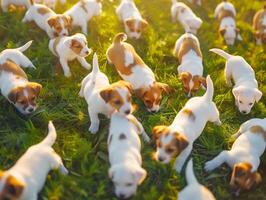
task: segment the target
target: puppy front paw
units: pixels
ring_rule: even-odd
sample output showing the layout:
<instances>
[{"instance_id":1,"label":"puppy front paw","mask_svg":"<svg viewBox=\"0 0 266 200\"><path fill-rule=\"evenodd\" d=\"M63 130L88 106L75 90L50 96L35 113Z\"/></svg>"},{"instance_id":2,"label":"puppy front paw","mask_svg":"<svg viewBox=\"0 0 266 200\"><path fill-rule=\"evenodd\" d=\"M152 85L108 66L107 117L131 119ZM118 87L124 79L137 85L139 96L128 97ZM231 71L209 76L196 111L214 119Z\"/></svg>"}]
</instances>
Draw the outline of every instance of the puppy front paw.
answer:
<instances>
[{"instance_id":1,"label":"puppy front paw","mask_svg":"<svg viewBox=\"0 0 266 200\"><path fill-rule=\"evenodd\" d=\"M91 64L87 63L86 66L84 63L83 67L88 70L92 69L91 68Z\"/></svg>"},{"instance_id":2,"label":"puppy front paw","mask_svg":"<svg viewBox=\"0 0 266 200\"><path fill-rule=\"evenodd\" d=\"M207 163L206 161L204 168L206 172L208 172L213 171L216 167L215 163L212 161L208 161Z\"/></svg>"},{"instance_id":3,"label":"puppy front paw","mask_svg":"<svg viewBox=\"0 0 266 200\"><path fill-rule=\"evenodd\" d=\"M97 133L99 129L99 125L97 124L91 124L90 129L89 127L89 132L91 132L91 134L96 134Z\"/></svg>"},{"instance_id":4,"label":"puppy front paw","mask_svg":"<svg viewBox=\"0 0 266 200\"><path fill-rule=\"evenodd\" d=\"M220 126L222 125L222 123L219 118L218 120L214 122L215 125Z\"/></svg>"},{"instance_id":5,"label":"puppy front paw","mask_svg":"<svg viewBox=\"0 0 266 200\"><path fill-rule=\"evenodd\" d=\"M70 76L71 78L71 72L66 72L64 73L65 77L69 78Z\"/></svg>"},{"instance_id":6,"label":"puppy front paw","mask_svg":"<svg viewBox=\"0 0 266 200\"><path fill-rule=\"evenodd\" d=\"M151 141L150 137L148 136L146 132L143 132L142 135L144 141L148 143L152 142Z\"/></svg>"},{"instance_id":7,"label":"puppy front paw","mask_svg":"<svg viewBox=\"0 0 266 200\"><path fill-rule=\"evenodd\" d=\"M67 175L69 172L65 167L66 166L61 165L59 169L61 174L63 175Z\"/></svg>"}]
</instances>

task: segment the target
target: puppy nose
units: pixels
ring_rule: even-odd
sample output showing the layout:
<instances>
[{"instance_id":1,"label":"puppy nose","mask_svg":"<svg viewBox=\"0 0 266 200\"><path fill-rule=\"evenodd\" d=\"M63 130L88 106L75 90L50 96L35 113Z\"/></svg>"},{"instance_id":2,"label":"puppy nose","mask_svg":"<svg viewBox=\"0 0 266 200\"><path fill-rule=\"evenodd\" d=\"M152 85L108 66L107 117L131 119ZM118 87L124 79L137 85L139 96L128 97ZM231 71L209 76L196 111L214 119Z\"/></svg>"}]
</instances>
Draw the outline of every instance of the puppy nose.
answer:
<instances>
[{"instance_id":1,"label":"puppy nose","mask_svg":"<svg viewBox=\"0 0 266 200\"><path fill-rule=\"evenodd\" d=\"M119 194L119 198L124 199L125 197L125 195L123 194Z\"/></svg>"},{"instance_id":2,"label":"puppy nose","mask_svg":"<svg viewBox=\"0 0 266 200\"><path fill-rule=\"evenodd\" d=\"M130 114L130 110L126 110L125 113L125 114L129 115Z\"/></svg>"},{"instance_id":3,"label":"puppy nose","mask_svg":"<svg viewBox=\"0 0 266 200\"><path fill-rule=\"evenodd\" d=\"M90 53L87 49L87 51L85 51L85 54L89 54Z\"/></svg>"},{"instance_id":4,"label":"puppy nose","mask_svg":"<svg viewBox=\"0 0 266 200\"><path fill-rule=\"evenodd\" d=\"M159 156L158 159L161 163L162 162L165 160L164 158Z\"/></svg>"},{"instance_id":5,"label":"puppy nose","mask_svg":"<svg viewBox=\"0 0 266 200\"><path fill-rule=\"evenodd\" d=\"M151 113L156 113L158 111L155 110L151 110Z\"/></svg>"},{"instance_id":6,"label":"puppy nose","mask_svg":"<svg viewBox=\"0 0 266 200\"><path fill-rule=\"evenodd\" d=\"M248 112L246 111L240 111L244 114L246 114Z\"/></svg>"},{"instance_id":7,"label":"puppy nose","mask_svg":"<svg viewBox=\"0 0 266 200\"><path fill-rule=\"evenodd\" d=\"M35 110L33 108L29 108L28 110L29 112L33 112Z\"/></svg>"}]
</instances>

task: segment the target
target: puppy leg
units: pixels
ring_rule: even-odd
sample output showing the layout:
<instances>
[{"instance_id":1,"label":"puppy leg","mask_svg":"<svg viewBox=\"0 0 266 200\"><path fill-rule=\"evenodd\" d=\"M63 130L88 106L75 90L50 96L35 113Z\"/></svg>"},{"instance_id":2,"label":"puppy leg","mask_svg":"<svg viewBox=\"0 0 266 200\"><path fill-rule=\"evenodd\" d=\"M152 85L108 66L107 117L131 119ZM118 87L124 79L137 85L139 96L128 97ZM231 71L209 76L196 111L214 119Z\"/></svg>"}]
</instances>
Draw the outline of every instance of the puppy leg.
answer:
<instances>
[{"instance_id":1,"label":"puppy leg","mask_svg":"<svg viewBox=\"0 0 266 200\"><path fill-rule=\"evenodd\" d=\"M229 87L232 87L232 80L231 82L232 76L231 67L226 63L225 69L225 73L226 83Z\"/></svg>"},{"instance_id":2,"label":"puppy leg","mask_svg":"<svg viewBox=\"0 0 266 200\"><path fill-rule=\"evenodd\" d=\"M144 141L149 143L150 142L150 138L147 133L146 133L144 128L140 122L133 116L132 115L132 120L134 120L138 127L136 127L140 129L141 130L137 133L140 135L141 135Z\"/></svg>"},{"instance_id":3,"label":"puppy leg","mask_svg":"<svg viewBox=\"0 0 266 200\"><path fill-rule=\"evenodd\" d=\"M220 154L210 161L206 162L205 167L204 166L205 171L209 172L213 170L221 165L225 162L226 162L228 155L229 157L228 151L222 151Z\"/></svg>"},{"instance_id":4,"label":"puppy leg","mask_svg":"<svg viewBox=\"0 0 266 200\"><path fill-rule=\"evenodd\" d=\"M176 41L175 46L173 53L174 56L178 56L178 53L183 41L183 37L180 38Z\"/></svg>"},{"instance_id":5,"label":"puppy leg","mask_svg":"<svg viewBox=\"0 0 266 200\"><path fill-rule=\"evenodd\" d=\"M98 117L98 113L94 111L89 107L88 110L91 123L90 128L89 126L89 130L92 134L96 134L98 132L99 128L99 126L100 122Z\"/></svg>"},{"instance_id":6,"label":"puppy leg","mask_svg":"<svg viewBox=\"0 0 266 200\"><path fill-rule=\"evenodd\" d=\"M68 171L64 165L61 158L57 153L53 151L52 155L53 157L52 169L59 169L60 173L64 175L67 175L68 173Z\"/></svg>"},{"instance_id":7,"label":"puppy leg","mask_svg":"<svg viewBox=\"0 0 266 200\"><path fill-rule=\"evenodd\" d=\"M220 115L218 110L214 102L212 102L211 109L211 115L209 121L219 126L223 123L220 121Z\"/></svg>"},{"instance_id":8,"label":"puppy leg","mask_svg":"<svg viewBox=\"0 0 266 200\"><path fill-rule=\"evenodd\" d=\"M23 19L22 20L23 23L25 23L33 20L30 12L32 10L28 10L25 15Z\"/></svg>"},{"instance_id":9,"label":"puppy leg","mask_svg":"<svg viewBox=\"0 0 266 200\"><path fill-rule=\"evenodd\" d=\"M15 58L18 59L14 62L21 66L25 68L32 68L36 69L36 68L30 60L26 56L19 52L18 54L19 56Z\"/></svg>"},{"instance_id":10,"label":"puppy leg","mask_svg":"<svg viewBox=\"0 0 266 200\"><path fill-rule=\"evenodd\" d=\"M60 58L60 63L63 69L64 73L64 74L66 77L70 77L71 75L70 69L68 65L67 60L66 60L62 58Z\"/></svg>"},{"instance_id":11,"label":"puppy leg","mask_svg":"<svg viewBox=\"0 0 266 200\"><path fill-rule=\"evenodd\" d=\"M91 77L90 74L88 75L83 79L81 84L81 88L79 92L79 96L82 97L84 97L84 89L87 84L90 80Z\"/></svg>"},{"instance_id":12,"label":"puppy leg","mask_svg":"<svg viewBox=\"0 0 266 200\"><path fill-rule=\"evenodd\" d=\"M77 59L80 63L85 69L90 70L91 69L91 65L88 63L84 57L77 57Z\"/></svg>"},{"instance_id":13,"label":"puppy leg","mask_svg":"<svg viewBox=\"0 0 266 200\"><path fill-rule=\"evenodd\" d=\"M193 144L189 144L185 150L184 148L184 151L177 157L175 162L174 167L178 173L180 173L184 164L191 152L193 147Z\"/></svg>"}]
</instances>

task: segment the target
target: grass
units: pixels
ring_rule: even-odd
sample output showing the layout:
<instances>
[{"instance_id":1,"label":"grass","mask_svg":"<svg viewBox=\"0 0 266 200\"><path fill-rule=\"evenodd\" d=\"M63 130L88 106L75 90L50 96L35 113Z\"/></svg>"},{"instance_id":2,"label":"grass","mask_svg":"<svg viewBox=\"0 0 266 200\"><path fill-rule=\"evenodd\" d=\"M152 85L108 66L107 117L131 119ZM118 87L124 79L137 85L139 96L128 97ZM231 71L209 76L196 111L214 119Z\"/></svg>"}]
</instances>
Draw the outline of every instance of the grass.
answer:
<instances>
[{"instance_id":1,"label":"grass","mask_svg":"<svg viewBox=\"0 0 266 200\"><path fill-rule=\"evenodd\" d=\"M18 47L30 40L34 40L33 46L25 53L33 62L38 70L26 70L30 80L38 82L44 86L39 99L39 108L36 113L28 117L21 116L4 98L0 96L0 169L9 169L28 147L42 140L47 133L47 124L50 119L54 121L58 134L58 138L54 148L62 157L65 164L70 171L69 176L63 177L57 172L50 172L46 184L39 196L43 200L50 199L81 200L85 199L94 200L103 200L116 199L113 193L113 187L107 173L109 166L107 148L108 120L101 116L101 129L97 135L92 135L88 132L89 122L86 101L78 97L79 85L83 77L88 73L76 62L71 63L73 78L66 79L56 66L58 61L48 50L48 39L44 32L30 25L21 23L24 12L0 13L0 49ZM237 198L233 198L230 193L229 182L231 171L226 165L207 175L203 170L204 163L212 158L222 150L230 148L233 141L229 139L232 134L236 132L240 124L253 117L258 117L262 118L266 116L265 95L248 116L240 115L234 105L234 101L230 88L226 87L223 73L225 61L207 50L217 46L231 53L243 56L254 68L261 92L266 93L266 84L265 49L255 45L251 27L252 18L255 12L263 6L263 1L232 0L238 12L237 21L244 41L232 47L225 46L217 31L218 26L213 17L213 10L220 1L219 0L204 1L204 7L197 7L190 5L197 14L203 19L204 23L198 34L204 58L205 75L210 73L215 85L215 101L221 114L222 126L218 127L212 124L208 123L202 135L195 144L192 154L196 176L200 182L210 188L218 200L244 199L249 200L266 200L266 156L262 157L262 161L259 170L264 178L262 184L256 189ZM183 28L178 24L172 24L170 18L171 0L160 0L152 1L136 0L137 5L150 25L147 31L139 41L128 40L155 73L158 80L167 83L175 88L176 92L171 96L164 98L160 112L156 114L150 114L144 108L139 99L133 99L140 107L135 114L145 127L146 131L150 134L153 126L161 124L170 124L177 113L188 100L183 91L177 75L177 61L171 54L176 39L183 33ZM178 191L186 185L185 181L184 172L179 175L173 170L171 165L161 165L150 158L155 147L153 145L143 144L142 152L144 168L148 170L148 177L139 188L137 195L132 199L153 200L166 200L176 199ZM105 52L117 32L123 31L123 27L114 12L119 0L112 2L105 0L103 4L103 12L101 16L93 19L89 24L88 43L98 53L101 70L107 74L111 82L118 81L119 77L113 67L107 64ZM60 13L73 5L78 0L69 0L66 6L57 7L56 11ZM88 61L92 62L92 56L88 56ZM201 91L196 95L202 95L205 91Z\"/></svg>"}]
</instances>

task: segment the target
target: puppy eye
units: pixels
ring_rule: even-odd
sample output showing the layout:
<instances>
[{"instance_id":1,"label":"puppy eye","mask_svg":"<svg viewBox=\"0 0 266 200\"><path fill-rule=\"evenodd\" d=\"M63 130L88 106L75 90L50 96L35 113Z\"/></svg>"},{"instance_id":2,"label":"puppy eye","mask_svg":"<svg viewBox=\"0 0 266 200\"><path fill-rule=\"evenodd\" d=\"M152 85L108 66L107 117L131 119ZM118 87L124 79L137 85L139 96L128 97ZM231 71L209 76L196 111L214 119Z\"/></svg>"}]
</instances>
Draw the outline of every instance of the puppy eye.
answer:
<instances>
[{"instance_id":1,"label":"puppy eye","mask_svg":"<svg viewBox=\"0 0 266 200\"><path fill-rule=\"evenodd\" d=\"M238 102L241 104L244 102L240 101Z\"/></svg>"},{"instance_id":2,"label":"puppy eye","mask_svg":"<svg viewBox=\"0 0 266 200\"><path fill-rule=\"evenodd\" d=\"M133 185L132 183L127 183L126 186L129 187Z\"/></svg>"},{"instance_id":3,"label":"puppy eye","mask_svg":"<svg viewBox=\"0 0 266 200\"><path fill-rule=\"evenodd\" d=\"M173 148L170 148L166 149L166 151L168 154L172 154L174 151L174 149Z\"/></svg>"},{"instance_id":4,"label":"puppy eye","mask_svg":"<svg viewBox=\"0 0 266 200\"><path fill-rule=\"evenodd\" d=\"M254 104L253 103L249 103L250 106Z\"/></svg>"},{"instance_id":5,"label":"puppy eye","mask_svg":"<svg viewBox=\"0 0 266 200\"><path fill-rule=\"evenodd\" d=\"M145 103L147 104L151 104L153 103L149 100L145 100Z\"/></svg>"}]
</instances>

